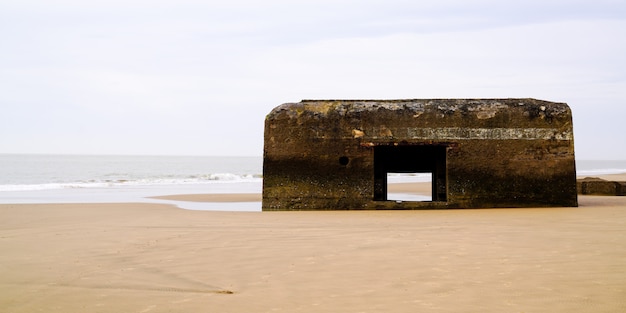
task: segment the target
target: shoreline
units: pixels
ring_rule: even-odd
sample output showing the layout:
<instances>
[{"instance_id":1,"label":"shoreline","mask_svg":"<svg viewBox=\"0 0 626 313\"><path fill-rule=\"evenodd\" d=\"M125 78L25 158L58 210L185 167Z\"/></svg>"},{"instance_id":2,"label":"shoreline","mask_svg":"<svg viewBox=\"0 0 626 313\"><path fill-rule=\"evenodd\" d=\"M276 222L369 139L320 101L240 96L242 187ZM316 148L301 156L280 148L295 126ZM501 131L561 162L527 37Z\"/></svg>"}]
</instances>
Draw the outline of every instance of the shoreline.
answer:
<instances>
[{"instance_id":1,"label":"shoreline","mask_svg":"<svg viewBox=\"0 0 626 313\"><path fill-rule=\"evenodd\" d=\"M261 211L261 182L254 183L244 182L233 189L231 184L210 184L135 186L100 188L83 188L71 189L0 192L0 203L10 204L81 203L155 203L175 205L182 209L195 210L246 211ZM400 193L401 198L410 199L405 201L422 201L423 197L430 198L430 182L417 182L407 183L400 182L389 184L389 193L394 193L396 198ZM617 174L597 175L587 176L583 175L576 177L579 179L587 177L599 177L607 180L626 181L626 173Z\"/></svg>"},{"instance_id":2,"label":"shoreline","mask_svg":"<svg viewBox=\"0 0 626 313\"><path fill-rule=\"evenodd\" d=\"M177 194L147 197L150 199L156 199L189 202L213 203L252 202L261 202L262 198L262 193L202 193L200 194ZM389 184L389 193L395 193L422 196L430 196L431 184L430 182L412 182L410 183L393 183ZM612 174L592 176L608 180L622 181L626 181L626 173L621 173L619 174ZM577 179L587 178L591 176L578 176Z\"/></svg>"},{"instance_id":3,"label":"shoreline","mask_svg":"<svg viewBox=\"0 0 626 313\"><path fill-rule=\"evenodd\" d=\"M199 202L215 202L219 203L228 202L261 202L262 198L262 194L258 193L217 193L213 194L182 194L170 195L146 197L150 199L171 200L176 201Z\"/></svg>"},{"instance_id":4,"label":"shoreline","mask_svg":"<svg viewBox=\"0 0 626 313\"><path fill-rule=\"evenodd\" d=\"M200 194L177 194L157 196L147 197L149 199L169 200L176 201L192 202L213 203L246 202L261 202L262 198L262 193L202 193ZM418 182L416 183L394 183L389 185L389 192L395 193L416 195L425 196L429 195L431 182Z\"/></svg>"}]
</instances>

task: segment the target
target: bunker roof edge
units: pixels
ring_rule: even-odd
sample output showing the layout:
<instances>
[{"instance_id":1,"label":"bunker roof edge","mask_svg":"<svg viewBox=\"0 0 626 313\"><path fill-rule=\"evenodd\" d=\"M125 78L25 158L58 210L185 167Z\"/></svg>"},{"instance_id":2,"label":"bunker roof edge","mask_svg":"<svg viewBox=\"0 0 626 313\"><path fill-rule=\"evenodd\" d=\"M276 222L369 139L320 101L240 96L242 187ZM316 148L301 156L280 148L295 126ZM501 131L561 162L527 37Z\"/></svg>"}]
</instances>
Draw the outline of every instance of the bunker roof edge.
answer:
<instances>
[{"instance_id":1,"label":"bunker roof edge","mask_svg":"<svg viewBox=\"0 0 626 313\"><path fill-rule=\"evenodd\" d=\"M476 111L487 110L491 111L507 107L528 107L528 111L543 111L553 116L564 114L571 115L571 110L566 103L549 101L530 98L472 98L462 99L441 98L437 99L404 99L382 100L358 100L354 99L342 100L328 99L330 100L312 100L308 99L297 102L285 103L274 108L265 118L269 119L286 112L289 118L297 117L303 113L315 113L324 115L332 111L339 112L344 114L384 109L392 111L401 110L408 110L414 112L425 112L427 108L439 110L449 112L460 110Z\"/></svg>"}]
</instances>

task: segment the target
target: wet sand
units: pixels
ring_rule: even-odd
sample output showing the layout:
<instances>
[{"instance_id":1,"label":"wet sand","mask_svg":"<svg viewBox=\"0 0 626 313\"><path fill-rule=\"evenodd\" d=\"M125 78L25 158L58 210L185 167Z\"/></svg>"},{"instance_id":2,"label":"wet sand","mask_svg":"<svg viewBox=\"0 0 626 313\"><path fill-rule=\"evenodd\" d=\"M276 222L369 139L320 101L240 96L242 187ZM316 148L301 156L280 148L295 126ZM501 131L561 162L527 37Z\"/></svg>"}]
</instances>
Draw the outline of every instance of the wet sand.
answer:
<instances>
[{"instance_id":1,"label":"wet sand","mask_svg":"<svg viewBox=\"0 0 626 313\"><path fill-rule=\"evenodd\" d=\"M579 196L579 208L494 209L472 210L404 211L253 212L188 211L165 205L137 203L119 204L88 204L0 205L0 312L388 312L626 312L626 197ZM196 199L209 202L214 198Z\"/></svg>"},{"instance_id":2,"label":"wet sand","mask_svg":"<svg viewBox=\"0 0 626 313\"><path fill-rule=\"evenodd\" d=\"M234 193L232 194L180 194L151 197L150 198L156 199L180 201L199 202L259 202L263 199L261 194L247 193ZM389 192L396 193L402 193L424 195L428 195L431 191L430 183L399 183L397 184L390 184Z\"/></svg>"},{"instance_id":3,"label":"wet sand","mask_svg":"<svg viewBox=\"0 0 626 313\"><path fill-rule=\"evenodd\" d=\"M237 193L235 194L192 194L174 195L170 195L151 197L149 197L155 199L170 200L178 201L201 202L259 202L263 199L261 194L247 193Z\"/></svg>"}]
</instances>

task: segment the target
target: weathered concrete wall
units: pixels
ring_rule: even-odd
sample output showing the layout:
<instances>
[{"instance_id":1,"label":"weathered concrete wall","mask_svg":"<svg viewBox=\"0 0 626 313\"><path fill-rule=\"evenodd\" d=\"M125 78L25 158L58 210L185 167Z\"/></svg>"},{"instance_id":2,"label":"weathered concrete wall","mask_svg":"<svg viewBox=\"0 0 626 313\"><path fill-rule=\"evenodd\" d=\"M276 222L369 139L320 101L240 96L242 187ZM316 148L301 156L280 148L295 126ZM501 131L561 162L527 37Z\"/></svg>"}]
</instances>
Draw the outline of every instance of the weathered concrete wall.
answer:
<instances>
[{"instance_id":1,"label":"weathered concrete wall","mask_svg":"<svg viewBox=\"0 0 626 313\"><path fill-rule=\"evenodd\" d=\"M529 99L429 99L377 101L366 100L316 101L305 101L278 106L266 117L265 132L263 210L350 209L389 209L551 206L577 206L572 120L569 108L566 104ZM374 201L374 151L380 146L432 146L445 147L446 201L412 202Z\"/></svg>"},{"instance_id":2,"label":"weathered concrete wall","mask_svg":"<svg viewBox=\"0 0 626 313\"><path fill-rule=\"evenodd\" d=\"M577 189L579 194L586 195L594 195L617 196L622 196L626 195L626 182L610 181L598 178L586 178L577 181Z\"/></svg>"}]
</instances>

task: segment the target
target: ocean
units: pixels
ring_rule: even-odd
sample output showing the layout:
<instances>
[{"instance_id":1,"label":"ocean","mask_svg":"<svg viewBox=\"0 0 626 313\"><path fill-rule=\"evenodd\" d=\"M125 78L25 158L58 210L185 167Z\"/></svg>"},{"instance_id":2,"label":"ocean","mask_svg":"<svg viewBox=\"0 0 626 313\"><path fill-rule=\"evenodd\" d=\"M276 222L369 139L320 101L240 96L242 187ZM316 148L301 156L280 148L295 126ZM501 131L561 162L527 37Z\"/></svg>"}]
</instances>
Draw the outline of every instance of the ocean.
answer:
<instances>
[{"instance_id":1,"label":"ocean","mask_svg":"<svg viewBox=\"0 0 626 313\"><path fill-rule=\"evenodd\" d=\"M215 193L260 193L262 189L262 157L173 156L48 155L34 155L0 154L0 203L110 203L143 202L173 204L182 208L196 210L260 211L261 203L201 203L151 199L146 197L165 195Z\"/></svg>"},{"instance_id":2,"label":"ocean","mask_svg":"<svg viewBox=\"0 0 626 313\"><path fill-rule=\"evenodd\" d=\"M262 157L180 156L119 156L77 155L36 155L0 154L0 203L99 203L144 202L173 204L181 208L197 210L260 211L261 203L203 203L150 199L145 197L178 194L219 193L260 193L262 189ZM577 160L577 175L582 176L590 176L626 172L626 160L601 161L597 160ZM389 176L391 182L428 181L430 174L416 174L408 176Z\"/></svg>"}]
</instances>

